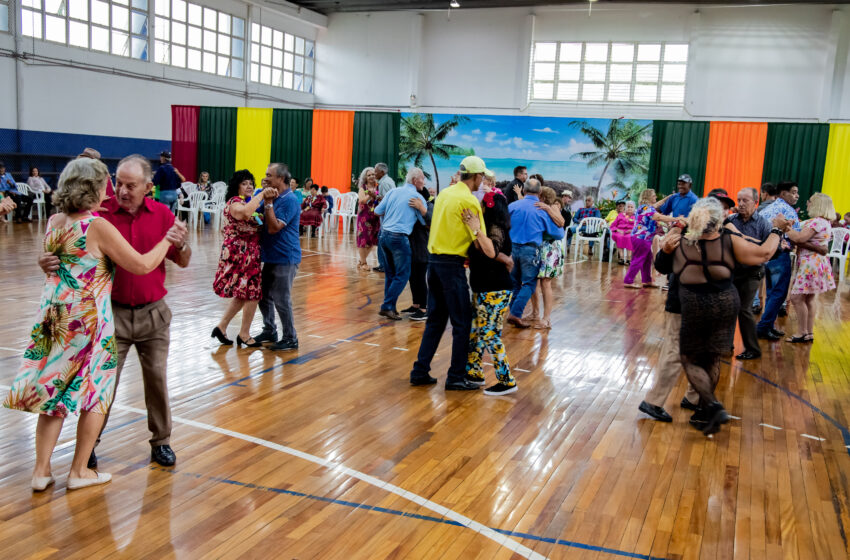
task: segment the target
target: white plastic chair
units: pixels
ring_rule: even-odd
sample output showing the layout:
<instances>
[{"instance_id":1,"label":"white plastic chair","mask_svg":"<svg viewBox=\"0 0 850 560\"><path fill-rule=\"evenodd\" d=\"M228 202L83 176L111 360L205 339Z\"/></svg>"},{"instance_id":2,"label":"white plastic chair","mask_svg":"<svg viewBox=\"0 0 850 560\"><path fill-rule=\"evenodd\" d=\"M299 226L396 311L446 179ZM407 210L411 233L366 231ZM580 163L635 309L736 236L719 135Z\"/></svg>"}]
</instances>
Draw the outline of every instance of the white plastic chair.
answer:
<instances>
[{"instance_id":1,"label":"white plastic chair","mask_svg":"<svg viewBox=\"0 0 850 560\"><path fill-rule=\"evenodd\" d=\"M839 264L839 279L837 289L840 290L844 280L848 250L850 247L850 242L847 241L847 236L850 235L850 229L844 228L832 228L832 237L830 249L826 256L831 259L836 259Z\"/></svg>"},{"instance_id":2,"label":"white plastic chair","mask_svg":"<svg viewBox=\"0 0 850 560\"><path fill-rule=\"evenodd\" d=\"M342 221L343 227L343 233L347 235L349 228L349 222L353 230L357 214L358 197L357 193L348 192L341 195L338 210L334 215Z\"/></svg>"},{"instance_id":3,"label":"white plastic chair","mask_svg":"<svg viewBox=\"0 0 850 560\"><path fill-rule=\"evenodd\" d=\"M603 261L603 251L606 235L610 235L607 223L603 218L590 217L582 219L573 237L577 255L581 254L582 244L584 241L593 242L598 242L601 244L598 251L600 261Z\"/></svg>"},{"instance_id":4,"label":"white plastic chair","mask_svg":"<svg viewBox=\"0 0 850 560\"><path fill-rule=\"evenodd\" d=\"M341 194L339 190L334 188L328 188L328 193L333 199L335 202L341 195Z\"/></svg>"},{"instance_id":5,"label":"white plastic chair","mask_svg":"<svg viewBox=\"0 0 850 560\"><path fill-rule=\"evenodd\" d=\"M178 216L181 211L189 214L189 222L190 226L198 227L200 213L208 199L207 193L201 192L192 192L189 196L187 200L180 201L177 208ZM188 206L183 205L188 201Z\"/></svg>"},{"instance_id":6,"label":"white plastic chair","mask_svg":"<svg viewBox=\"0 0 850 560\"><path fill-rule=\"evenodd\" d=\"M38 219L40 221L44 219L45 209L45 196L43 191L37 192L32 191L26 184L18 184L19 191L25 194L21 187L25 188L28 193L34 196L33 203L36 207Z\"/></svg>"},{"instance_id":7,"label":"white plastic chair","mask_svg":"<svg viewBox=\"0 0 850 560\"><path fill-rule=\"evenodd\" d=\"M214 190L212 197L210 200L203 203L202 212L211 214L213 227L216 229L221 229L221 219L223 215L223 211L226 205L225 197L226 193L220 190Z\"/></svg>"}]
</instances>

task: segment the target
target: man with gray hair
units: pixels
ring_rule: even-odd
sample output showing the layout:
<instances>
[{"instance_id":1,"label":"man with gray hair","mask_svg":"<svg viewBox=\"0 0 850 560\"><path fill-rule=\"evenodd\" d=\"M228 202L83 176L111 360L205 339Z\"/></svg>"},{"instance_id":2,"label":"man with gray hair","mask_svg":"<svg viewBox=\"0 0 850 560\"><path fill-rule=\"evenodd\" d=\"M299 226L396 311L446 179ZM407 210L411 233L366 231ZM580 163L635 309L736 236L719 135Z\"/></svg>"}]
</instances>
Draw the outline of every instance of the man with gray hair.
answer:
<instances>
[{"instance_id":1,"label":"man with gray hair","mask_svg":"<svg viewBox=\"0 0 850 560\"><path fill-rule=\"evenodd\" d=\"M764 275L764 265L752 266L738 265L735 270L733 280L740 299L740 308L738 316L739 326L744 347L744 351L735 357L739 360L758 359L761 355L752 308L753 301ZM755 188L742 188L737 195L737 213L727 218L727 223L734 225L740 233L755 240L760 243L766 240L770 233L772 226L767 220L755 212L759 194Z\"/></svg>"},{"instance_id":2,"label":"man with gray hair","mask_svg":"<svg viewBox=\"0 0 850 560\"><path fill-rule=\"evenodd\" d=\"M390 177L387 163L377 163L375 166L375 175L378 182L378 191L381 198L386 197L390 191L396 187L394 180Z\"/></svg>"},{"instance_id":3,"label":"man with gray hair","mask_svg":"<svg viewBox=\"0 0 850 560\"><path fill-rule=\"evenodd\" d=\"M169 348L171 312L164 299L167 292L165 288L166 267L164 261L154 271L142 276L135 275L117 266L111 295L118 356L116 390L129 348L135 345L140 361L151 440L151 460L163 466L174 466L177 457L169 445L172 425L166 375L166 367ZM120 161L116 173L115 196L105 201L98 211L99 216L110 222L139 254L149 252L164 236L173 244L165 256L182 268L188 267L192 251L186 241L188 230L183 222L176 220L169 208L147 196L153 189L152 172L149 160L139 155L130 155ZM59 259L51 253L44 253L39 260L39 266L48 274L59 269ZM87 467L97 468L97 455L93 450ZM100 432L108 423L108 412Z\"/></svg>"},{"instance_id":4,"label":"man with gray hair","mask_svg":"<svg viewBox=\"0 0 850 560\"><path fill-rule=\"evenodd\" d=\"M379 315L395 321L403 319L396 310L396 301L410 278L412 251L408 237L417 221L423 223L422 216L427 212L426 201L417 191L425 185L425 177L421 169L414 168L408 171L405 185L400 188L391 189L375 209L375 214L382 216L382 223L378 246L383 250L379 254L380 263L385 272L384 300L379 311Z\"/></svg>"},{"instance_id":5,"label":"man with gray hair","mask_svg":"<svg viewBox=\"0 0 850 560\"><path fill-rule=\"evenodd\" d=\"M545 210L537 206L542 187L538 179L529 179L523 190L525 197L508 205L511 221L510 237L512 244L512 255L514 266L511 274L513 282L513 293L511 306L507 322L519 328L527 328L531 325L521 318L526 305L536 287L539 264L537 256L538 248L542 242L544 233L554 239L562 239L564 235L563 223L560 227Z\"/></svg>"}]
</instances>

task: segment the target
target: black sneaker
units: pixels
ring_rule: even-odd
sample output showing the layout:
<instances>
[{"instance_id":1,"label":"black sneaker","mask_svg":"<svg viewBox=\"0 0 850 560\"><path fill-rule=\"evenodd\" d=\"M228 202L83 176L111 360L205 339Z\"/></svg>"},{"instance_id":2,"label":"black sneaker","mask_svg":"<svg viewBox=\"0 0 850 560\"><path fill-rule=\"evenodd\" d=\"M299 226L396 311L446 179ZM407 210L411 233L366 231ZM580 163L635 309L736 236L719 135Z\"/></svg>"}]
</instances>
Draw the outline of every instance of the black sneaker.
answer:
<instances>
[{"instance_id":1,"label":"black sneaker","mask_svg":"<svg viewBox=\"0 0 850 560\"><path fill-rule=\"evenodd\" d=\"M414 313L420 309L420 308L412 306L409 307L401 311L400 313L404 313L408 314L410 313Z\"/></svg>"},{"instance_id":2,"label":"black sneaker","mask_svg":"<svg viewBox=\"0 0 850 560\"><path fill-rule=\"evenodd\" d=\"M414 386L421 386L432 385L437 383L437 379L430 376L426 374L425 376L411 376L410 380L410 384Z\"/></svg>"},{"instance_id":3,"label":"black sneaker","mask_svg":"<svg viewBox=\"0 0 850 560\"><path fill-rule=\"evenodd\" d=\"M285 351L289 351L296 350L300 347L297 340L287 340L281 339L281 340L269 346L270 349L274 350Z\"/></svg>"},{"instance_id":4,"label":"black sneaker","mask_svg":"<svg viewBox=\"0 0 850 560\"><path fill-rule=\"evenodd\" d=\"M697 411L698 409L698 404L691 403L686 397L683 397L683 398L680 404L680 407L688 410Z\"/></svg>"},{"instance_id":5,"label":"black sneaker","mask_svg":"<svg viewBox=\"0 0 850 560\"><path fill-rule=\"evenodd\" d=\"M484 395L496 396L505 395L517 392L518 388L516 385L512 386L505 385L500 382L484 390Z\"/></svg>"},{"instance_id":6,"label":"black sneaker","mask_svg":"<svg viewBox=\"0 0 850 560\"><path fill-rule=\"evenodd\" d=\"M425 321L428 316L426 312L420 309L417 309L409 315L409 319L413 321Z\"/></svg>"},{"instance_id":7,"label":"black sneaker","mask_svg":"<svg viewBox=\"0 0 850 560\"><path fill-rule=\"evenodd\" d=\"M484 379L482 378L478 378L468 374L464 377L468 382L472 383L478 386L484 386L486 383Z\"/></svg>"},{"instance_id":8,"label":"black sneaker","mask_svg":"<svg viewBox=\"0 0 850 560\"><path fill-rule=\"evenodd\" d=\"M270 333L262 332L262 333L253 337L255 342L261 343L268 342L277 342L277 337L275 333Z\"/></svg>"}]
</instances>

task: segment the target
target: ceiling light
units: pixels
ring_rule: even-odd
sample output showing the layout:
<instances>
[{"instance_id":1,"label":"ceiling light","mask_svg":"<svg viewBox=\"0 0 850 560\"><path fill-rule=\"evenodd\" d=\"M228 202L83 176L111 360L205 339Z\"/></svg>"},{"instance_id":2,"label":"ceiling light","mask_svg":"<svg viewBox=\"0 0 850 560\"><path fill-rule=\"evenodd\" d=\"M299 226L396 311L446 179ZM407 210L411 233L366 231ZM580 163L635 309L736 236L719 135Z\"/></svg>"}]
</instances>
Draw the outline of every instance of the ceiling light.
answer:
<instances>
[{"instance_id":1,"label":"ceiling light","mask_svg":"<svg viewBox=\"0 0 850 560\"><path fill-rule=\"evenodd\" d=\"M460 3L457 1L459 0L451 0L450 5L451 8L460 8Z\"/></svg>"}]
</instances>

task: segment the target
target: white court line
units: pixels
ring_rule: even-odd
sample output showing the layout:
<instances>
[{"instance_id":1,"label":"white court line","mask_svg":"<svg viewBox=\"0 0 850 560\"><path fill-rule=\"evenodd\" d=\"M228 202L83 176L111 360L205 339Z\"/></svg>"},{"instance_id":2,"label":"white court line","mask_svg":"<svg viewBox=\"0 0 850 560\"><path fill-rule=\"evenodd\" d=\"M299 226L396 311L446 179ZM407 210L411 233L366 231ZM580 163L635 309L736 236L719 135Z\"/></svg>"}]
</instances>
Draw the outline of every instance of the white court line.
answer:
<instances>
[{"instance_id":1,"label":"white court line","mask_svg":"<svg viewBox=\"0 0 850 560\"><path fill-rule=\"evenodd\" d=\"M526 372L526 373L530 372L530 370L518 368L514 368L514 371L522 372Z\"/></svg>"},{"instance_id":2,"label":"white court line","mask_svg":"<svg viewBox=\"0 0 850 560\"><path fill-rule=\"evenodd\" d=\"M173 415L173 422L180 423L200 429L239 439L285 453L327 468L333 469L411 501L448 519L456 522L509 549L522 557L534 560L545 560L545 557L511 538L456 512L397 486L348 467L341 463L333 462L308 453L263 439ZM132 412L142 415L148 415L146 410L114 403L113 408ZM0 386L5 391L9 388Z\"/></svg>"},{"instance_id":3,"label":"white court line","mask_svg":"<svg viewBox=\"0 0 850 560\"><path fill-rule=\"evenodd\" d=\"M803 437L814 440L819 441L827 441L823 438L819 438L821 437L814 436L807 434L800 434L801 437Z\"/></svg>"},{"instance_id":4,"label":"white court line","mask_svg":"<svg viewBox=\"0 0 850 560\"><path fill-rule=\"evenodd\" d=\"M393 349L401 351L409 351L408 348L397 347L393 347Z\"/></svg>"},{"instance_id":5,"label":"white court line","mask_svg":"<svg viewBox=\"0 0 850 560\"><path fill-rule=\"evenodd\" d=\"M362 344L368 345L374 347L378 347L381 345L374 343L365 342Z\"/></svg>"},{"instance_id":6,"label":"white court line","mask_svg":"<svg viewBox=\"0 0 850 560\"><path fill-rule=\"evenodd\" d=\"M760 423L760 426L762 426L776 430L782 430L783 428L776 426L764 423Z\"/></svg>"},{"instance_id":7,"label":"white court line","mask_svg":"<svg viewBox=\"0 0 850 560\"><path fill-rule=\"evenodd\" d=\"M0 347L0 350L15 352L20 352L21 350L20 348L18 349L9 348L5 347Z\"/></svg>"},{"instance_id":8,"label":"white court line","mask_svg":"<svg viewBox=\"0 0 850 560\"><path fill-rule=\"evenodd\" d=\"M318 338L320 339L325 337L319 335L309 334L308 337Z\"/></svg>"},{"instance_id":9,"label":"white court line","mask_svg":"<svg viewBox=\"0 0 850 560\"><path fill-rule=\"evenodd\" d=\"M726 414L730 417L729 418L737 420L741 420L741 417L738 417L730 414Z\"/></svg>"}]
</instances>

